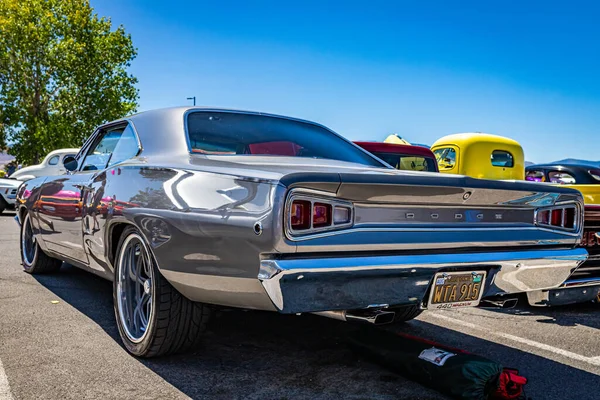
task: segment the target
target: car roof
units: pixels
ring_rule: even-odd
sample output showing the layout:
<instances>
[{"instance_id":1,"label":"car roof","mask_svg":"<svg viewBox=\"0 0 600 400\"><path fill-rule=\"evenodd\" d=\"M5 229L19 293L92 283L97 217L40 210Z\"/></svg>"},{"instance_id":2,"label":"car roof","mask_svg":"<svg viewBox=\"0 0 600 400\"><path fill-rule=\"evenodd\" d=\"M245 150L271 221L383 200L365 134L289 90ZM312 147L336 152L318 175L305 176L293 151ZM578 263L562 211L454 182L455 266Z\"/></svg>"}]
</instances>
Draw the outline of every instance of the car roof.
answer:
<instances>
[{"instance_id":1,"label":"car roof","mask_svg":"<svg viewBox=\"0 0 600 400\"><path fill-rule=\"evenodd\" d=\"M546 169L569 170L574 170L572 171L578 170L581 172L586 172L592 169L600 169L600 167L590 165L578 164L533 164L535 165L526 166L526 170L535 169Z\"/></svg>"},{"instance_id":2,"label":"car roof","mask_svg":"<svg viewBox=\"0 0 600 400\"><path fill-rule=\"evenodd\" d=\"M474 143L480 143L501 144L507 146L521 147L520 143L513 139L502 136L484 133L458 133L445 136L437 140L432 146L432 148L442 145L456 145L461 146Z\"/></svg>"}]
</instances>

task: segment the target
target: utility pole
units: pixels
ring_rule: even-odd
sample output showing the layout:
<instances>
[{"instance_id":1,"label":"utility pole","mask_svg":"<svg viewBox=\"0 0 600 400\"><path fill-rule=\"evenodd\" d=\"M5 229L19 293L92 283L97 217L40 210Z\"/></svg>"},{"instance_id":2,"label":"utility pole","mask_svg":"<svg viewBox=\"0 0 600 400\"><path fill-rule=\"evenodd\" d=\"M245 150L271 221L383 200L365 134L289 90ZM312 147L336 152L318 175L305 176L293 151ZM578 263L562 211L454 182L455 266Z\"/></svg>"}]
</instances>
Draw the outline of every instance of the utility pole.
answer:
<instances>
[{"instance_id":1,"label":"utility pole","mask_svg":"<svg viewBox=\"0 0 600 400\"><path fill-rule=\"evenodd\" d=\"M193 104L195 107L196 103L196 97L194 96L192 97L188 97L187 100L193 100Z\"/></svg>"}]
</instances>

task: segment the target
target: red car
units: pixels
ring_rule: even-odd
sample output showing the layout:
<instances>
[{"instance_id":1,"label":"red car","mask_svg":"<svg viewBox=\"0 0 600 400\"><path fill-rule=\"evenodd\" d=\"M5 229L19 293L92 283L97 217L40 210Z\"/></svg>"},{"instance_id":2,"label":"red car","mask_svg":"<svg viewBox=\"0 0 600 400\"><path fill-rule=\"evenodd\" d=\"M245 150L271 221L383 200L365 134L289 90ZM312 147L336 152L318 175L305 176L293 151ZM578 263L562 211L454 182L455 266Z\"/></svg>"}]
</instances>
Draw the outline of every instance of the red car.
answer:
<instances>
[{"instance_id":1,"label":"red car","mask_svg":"<svg viewBox=\"0 0 600 400\"><path fill-rule=\"evenodd\" d=\"M434 155L430 149L422 146L397 144L377 142L361 142L359 141L354 143L373 154L390 165L398 169L403 170L425 171L432 172L439 172L438 165Z\"/></svg>"}]
</instances>

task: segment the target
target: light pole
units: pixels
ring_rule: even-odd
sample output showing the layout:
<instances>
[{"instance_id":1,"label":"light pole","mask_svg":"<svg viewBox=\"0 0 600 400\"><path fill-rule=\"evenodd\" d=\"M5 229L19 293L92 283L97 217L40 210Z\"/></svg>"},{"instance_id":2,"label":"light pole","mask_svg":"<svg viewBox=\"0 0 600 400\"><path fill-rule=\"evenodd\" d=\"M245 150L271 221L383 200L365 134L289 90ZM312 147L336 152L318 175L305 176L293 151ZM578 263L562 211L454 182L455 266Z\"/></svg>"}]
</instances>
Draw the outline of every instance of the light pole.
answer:
<instances>
[{"instance_id":1,"label":"light pole","mask_svg":"<svg viewBox=\"0 0 600 400\"><path fill-rule=\"evenodd\" d=\"M193 100L193 104L195 107L196 103L196 97L194 96L192 97L188 97L187 100Z\"/></svg>"}]
</instances>

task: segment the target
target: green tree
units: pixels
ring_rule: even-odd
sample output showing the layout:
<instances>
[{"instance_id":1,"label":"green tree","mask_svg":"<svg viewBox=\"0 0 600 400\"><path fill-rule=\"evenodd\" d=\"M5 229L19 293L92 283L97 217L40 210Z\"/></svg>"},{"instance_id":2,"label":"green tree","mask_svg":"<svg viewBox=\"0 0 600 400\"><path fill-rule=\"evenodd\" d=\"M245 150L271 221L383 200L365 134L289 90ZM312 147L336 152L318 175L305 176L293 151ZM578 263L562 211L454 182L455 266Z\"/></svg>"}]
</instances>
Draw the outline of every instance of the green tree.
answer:
<instances>
[{"instance_id":1,"label":"green tree","mask_svg":"<svg viewBox=\"0 0 600 400\"><path fill-rule=\"evenodd\" d=\"M87 0L0 0L0 146L7 139L11 144L11 151L22 163L36 163L48 152L58 148L79 147L96 126L104 122L120 118L135 111L137 107L138 91L135 86L137 79L127 72L128 67L137 54L131 39L122 26L111 31L111 19L97 16Z\"/></svg>"}]
</instances>

